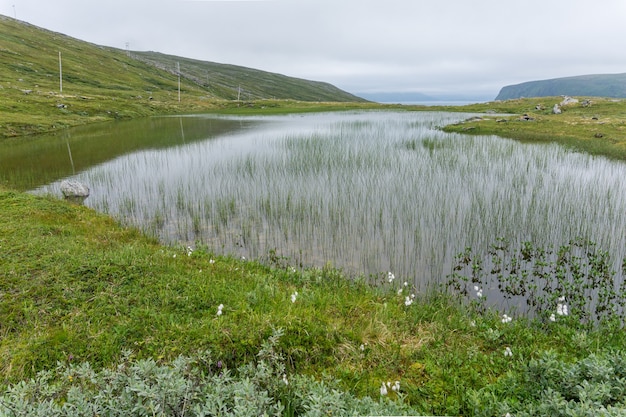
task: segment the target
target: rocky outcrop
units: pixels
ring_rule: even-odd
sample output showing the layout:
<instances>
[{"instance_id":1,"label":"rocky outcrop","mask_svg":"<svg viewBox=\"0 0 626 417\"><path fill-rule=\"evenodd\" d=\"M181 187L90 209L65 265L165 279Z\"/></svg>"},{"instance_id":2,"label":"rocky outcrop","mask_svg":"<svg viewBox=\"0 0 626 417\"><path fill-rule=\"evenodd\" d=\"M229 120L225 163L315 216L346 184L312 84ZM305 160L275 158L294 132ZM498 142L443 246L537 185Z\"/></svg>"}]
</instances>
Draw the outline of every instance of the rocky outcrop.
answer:
<instances>
[{"instance_id":1,"label":"rocky outcrop","mask_svg":"<svg viewBox=\"0 0 626 417\"><path fill-rule=\"evenodd\" d=\"M580 100L567 96L566 95L562 101L561 101L560 105L561 107L573 104L577 104L579 101Z\"/></svg>"}]
</instances>

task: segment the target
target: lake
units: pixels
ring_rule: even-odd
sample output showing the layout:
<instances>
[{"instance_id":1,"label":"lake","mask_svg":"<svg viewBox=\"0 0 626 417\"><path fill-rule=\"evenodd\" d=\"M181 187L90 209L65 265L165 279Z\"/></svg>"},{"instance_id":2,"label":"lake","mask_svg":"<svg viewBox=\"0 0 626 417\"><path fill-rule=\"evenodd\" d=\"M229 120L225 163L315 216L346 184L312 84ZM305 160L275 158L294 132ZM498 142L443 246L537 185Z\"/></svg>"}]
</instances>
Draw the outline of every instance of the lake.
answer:
<instances>
[{"instance_id":1,"label":"lake","mask_svg":"<svg viewBox=\"0 0 626 417\"><path fill-rule=\"evenodd\" d=\"M163 117L72 129L52 137L27 138L2 144L0 180L35 193L60 196L59 184L63 178L75 178L91 187L91 196L83 203L141 229L168 244L188 246L206 245L212 253L265 260L270 255L286 258L292 266L337 267L352 275L384 277L388 271L420 288L429 283L438 282L450 273L454 256L467 247L484 251L500 237L516 242L530 240L541 246L558 246L578 237L588 238L610 252L618 269L626 246L626 165L570 151L556 145L532 145L491 136L466 136L441 132L437 127L465 119L472 114L396 111L356 111L278 116L229 116L199 115Z\"/></svg>"}]
</instances>

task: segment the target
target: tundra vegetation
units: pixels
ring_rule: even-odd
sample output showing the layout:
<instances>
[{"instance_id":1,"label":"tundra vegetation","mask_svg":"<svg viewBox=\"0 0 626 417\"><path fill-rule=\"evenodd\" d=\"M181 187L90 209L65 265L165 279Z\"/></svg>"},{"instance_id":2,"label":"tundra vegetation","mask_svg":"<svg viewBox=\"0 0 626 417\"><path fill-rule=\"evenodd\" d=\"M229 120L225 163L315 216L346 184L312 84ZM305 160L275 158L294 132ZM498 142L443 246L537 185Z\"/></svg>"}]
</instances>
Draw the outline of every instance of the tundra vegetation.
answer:
<instances>
[{"instance_id":1,"label":"tundra vegetation","mask_svg":"<svg viewBox=\"0 0 626 417\"><path fill-rule=\"evenodd\" d=\"M445 131L481 135L493 134L522 141L528 143L542 143L555 142L574 150L617 160L626 160L626 100L588 97L577 97L578 102L563 106L561 114L553 114L554 105L562 102L564 97L540 97L511 100L467 106L468 110L496 111L500 113L512 113L507 117L484 117L445 127Z\"/></svg>"},{"instance_id":2,"label":"tundra vegetation","mask_svg":"<svg viewBox=\"0 0 626 417\"><path fill-rule=\"evenodd\" d=\"M417 289L392 271L382 272L375 287L363 277L350 279L332 267L299 269L292 259L268 254L268 264L216 254L210 246L165 245L86 207L16 191L9 182L0 186L0 370L3 392L0 396L0 415L136 415L140 416L421 414L426 415L624 415L626 374L623 279L605 250L586 240L567 241L558 247L541 247L532 242L511 243L495 239L490 251L478 254L470 248L459 254L445 285ZM3 45L2 56L23 57L3 67L0 101L2 136L21 141L26 135L86 123L156 114L214 110L233 113L305 111L371 107L372 103L323 103L274 100L213 100L196 84L184 82L184 101L176 101L174 77L162 82L103 72L100 80L119 80L119 85L69 73L64 95L54 92L57 49L49 51L49 62L22 59L28 51ZM593 154L624 160L624 102L591 98L591 106L574 105L553 116L549 110L557 99L541 98L479 104L450 111L513 113L517 116L483 118L445 128L466 133L495 134L525 141L552 141ZM56 34L64 52L77 68L89 62L109 62L111 55L95 57L92 49ZM496 288L506 296L529 299L525 312L489 304L490 290ZM3 29L3 39L17 38L9 46L39 39L30 26ZM117 64L125 68L139 66L148 79L159 72L116 51ZM46 45L28 48L46 52Z\"/></svg>"},{"instance_id":3,"label":"tundra vegetation","mask_svg":"<svg viewBox=\"0 0 626 417\"><path fill-rule=\"evenodd\" d=\"M332 268L295 269L286 259L275 259L272 265L214 255L210 249L166 246L89 209L61 201L4 189L1 193L0 253L2 337L0 352L5 393L0 399L0 409L6 415L86 415L84 409L100 415L124 415L131 408L139 415L209 415L215 408L234 415L257 415L263 412L301 415L377 413L381 414L514 415L556 415L591 409L617 413L624 405L624 294L615 285L605 252L583 241L560 248L556 260L529 243L519 248L495 241L493 251L500 256L499 270L482 268L490 254L462 253L449 280L450 291L434 287L419 292L392 273L381 274L378 287L347 277ZM532 314L489 308L484 290L495 283L513 295L522 289L533 294ZM538 285L551 287L549 295L539 292Z\"/></svg>"}]
</instances>

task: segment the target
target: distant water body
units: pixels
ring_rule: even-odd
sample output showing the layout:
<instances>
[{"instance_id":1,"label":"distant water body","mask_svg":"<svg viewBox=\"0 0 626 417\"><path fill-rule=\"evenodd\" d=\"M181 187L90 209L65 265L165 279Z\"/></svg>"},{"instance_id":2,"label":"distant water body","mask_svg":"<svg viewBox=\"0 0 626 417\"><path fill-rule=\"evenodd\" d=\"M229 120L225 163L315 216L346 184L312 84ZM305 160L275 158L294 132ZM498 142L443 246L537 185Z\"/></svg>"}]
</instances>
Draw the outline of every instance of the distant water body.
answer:
<instances>
[{"instance_id":1,"label":"distant water body","mask_svg":"<svg viewBox=\"0 0 626 417\"><path fill-rule=\"evenodd\" d=\"M468 101L462 100L440 100L442 101L434 100L430 100L426 101L410 101L402 102L394 101L384 102L381 104L390 104L411 105L434 106L461 106L479 103L484 102L479 100Z\"/></svg>"}]
</instances>

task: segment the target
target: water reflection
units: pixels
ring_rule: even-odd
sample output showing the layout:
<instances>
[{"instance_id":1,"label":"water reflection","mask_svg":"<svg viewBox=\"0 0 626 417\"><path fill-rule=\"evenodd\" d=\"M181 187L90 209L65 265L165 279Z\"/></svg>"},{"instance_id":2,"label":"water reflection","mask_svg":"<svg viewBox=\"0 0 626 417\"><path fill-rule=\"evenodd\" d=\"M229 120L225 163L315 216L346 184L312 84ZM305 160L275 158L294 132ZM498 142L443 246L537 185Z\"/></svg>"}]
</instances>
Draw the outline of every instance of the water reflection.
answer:
<instances>
[{"instance_id":1,"label":"water reflection","mask_svg":"<svg viewBox=\"0 0 626 417\"><path fill-rule=\"evenodd\" d=\"M165 149L208 139L230 132L243 130L260 122L249 120L234 120L193 116L194 117L177 116L173 117L157 117L82 126L57 132L53 134L3 140L0 144L0 182L21 190L33 189L48 183L67 177L123 155L147 149Z\"/></svg>"}]
</instances>

